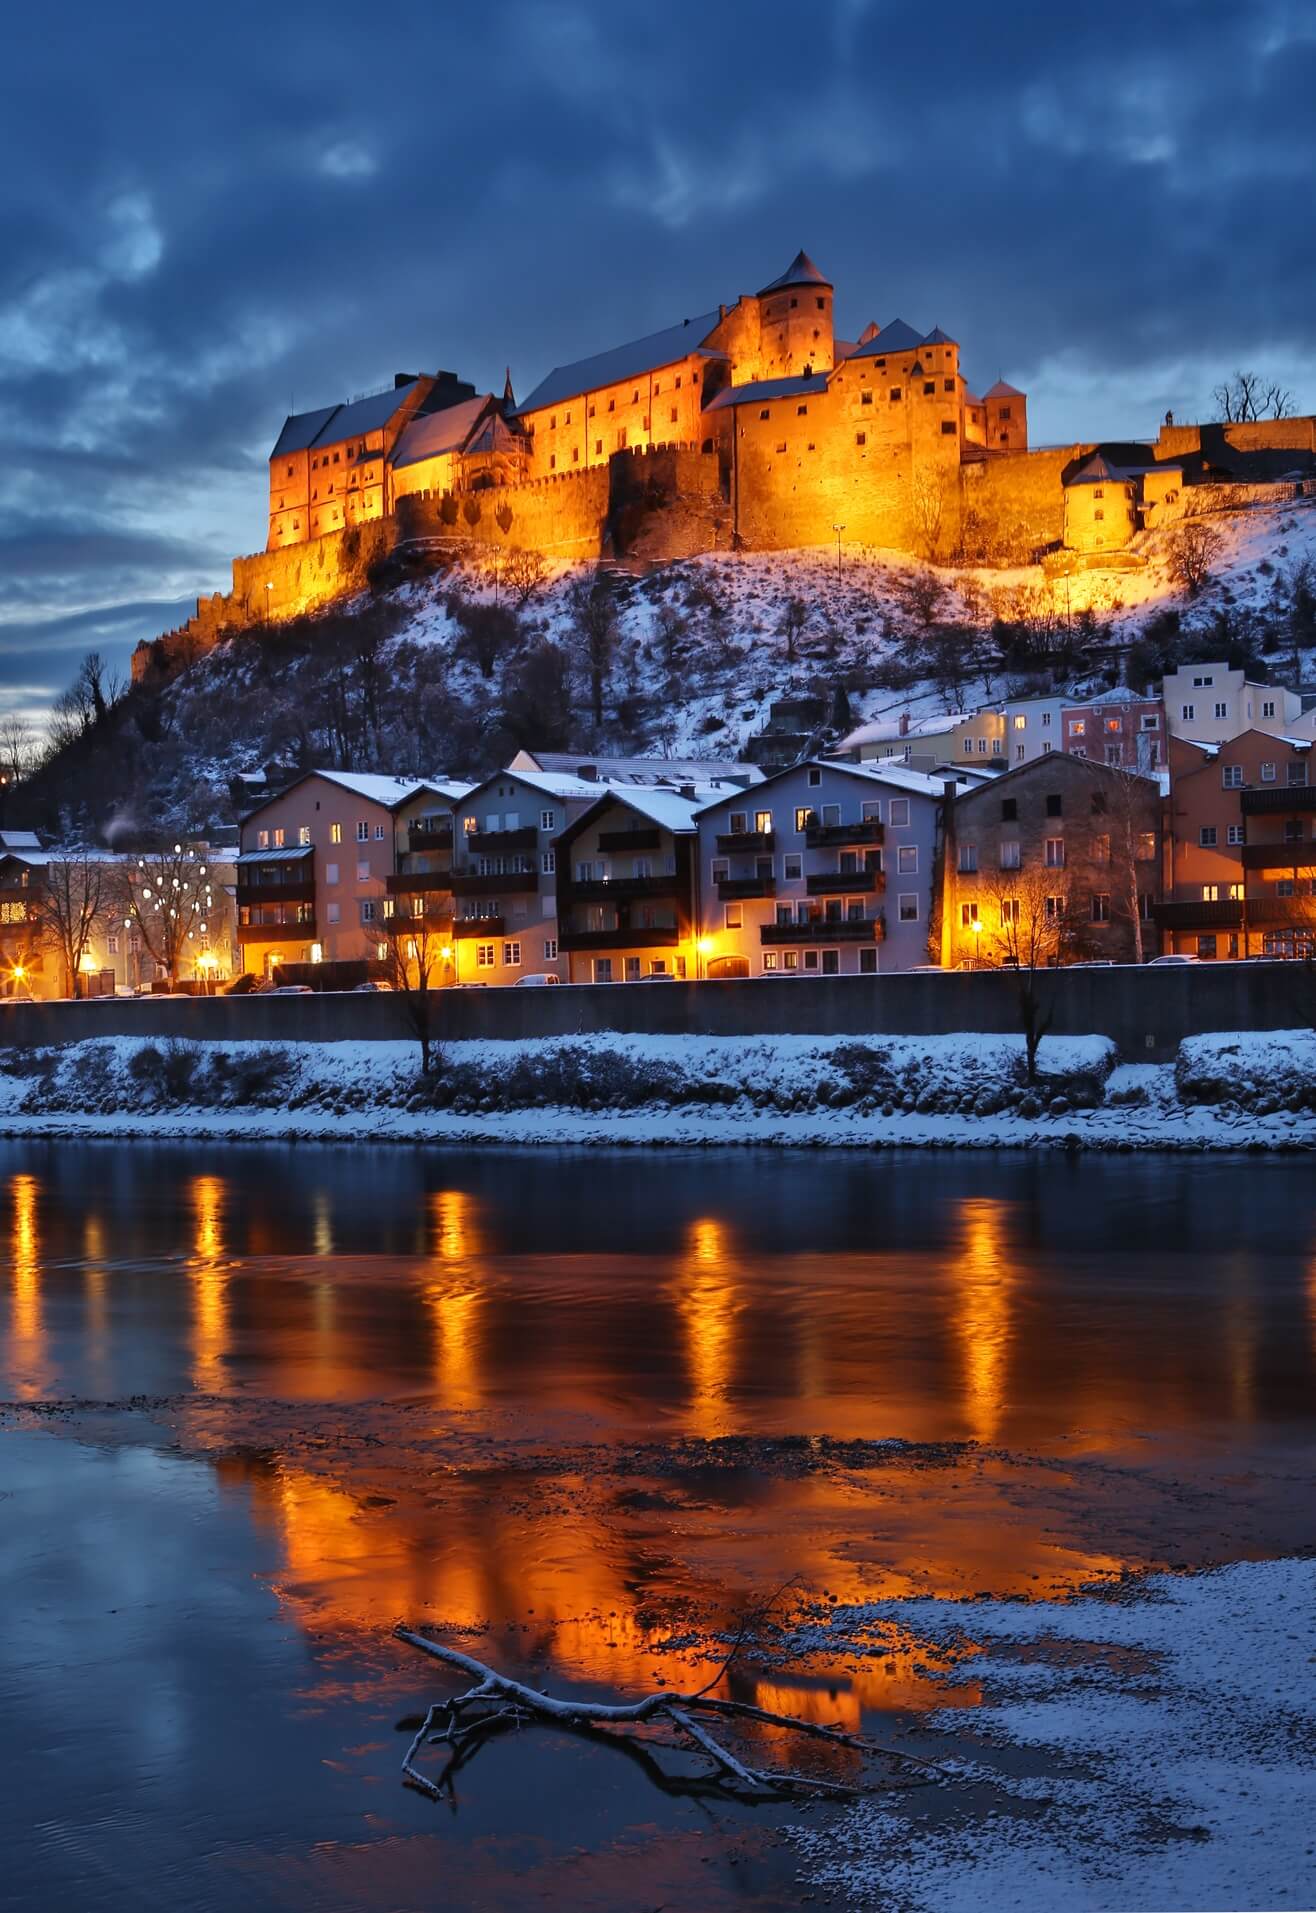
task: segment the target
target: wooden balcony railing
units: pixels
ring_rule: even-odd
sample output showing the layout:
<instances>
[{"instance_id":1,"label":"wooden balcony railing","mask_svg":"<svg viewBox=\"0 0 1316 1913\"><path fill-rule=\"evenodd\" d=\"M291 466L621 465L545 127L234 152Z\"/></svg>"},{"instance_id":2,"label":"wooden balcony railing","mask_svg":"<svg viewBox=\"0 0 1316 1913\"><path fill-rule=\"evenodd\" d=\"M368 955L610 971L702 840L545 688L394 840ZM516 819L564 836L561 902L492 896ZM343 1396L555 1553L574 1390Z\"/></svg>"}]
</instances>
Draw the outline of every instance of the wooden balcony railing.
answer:
<instances>
[{"instance_id":1,"label":"wooden balcony railing","mask_svg":"<svg viewBox=\"0 0 1316 1913\"><path fill-rule=\"evenodd\" d=\"M467 833L463 840L468 855L482 854L495 855L534 849L537 843L537 832L535 826L525 826L518 829Z\"/></svg>"},{"instance_id":2,"label":"wooden balcony railing","mask_svg":"<svg viewBox=\"0 0 1316 1913\"><path fill-rule=\"evenodd\" d=\"M447 883L454 895L481 895L522 894L537 891L539 878L534 870L485 873L464 870L448 874Z\"/></svg>"},{"instance_id":3,"label":"wooden balcony railing","mask_svg":"<svg viewBox=\"0 0 1316 1913\"><path fill-rule=\"evenodd\" d=\"M500 915L475 917L455 916L452 921L452 936L457 940L498 937L504 933L504 918Z\"/></svg>"},{"instance_id":4,"label":"wooden balcony railing","mask_svg":"<svg viewBox=\"0 0 1316 1913\"><path fill-rule=\"evenodd\" d=\"M740 878L718 878L717 883L718 900L725 901L774 897L776 893L776 878L771 875L766 874Z\"/></svg>"},{"instance_id":5,"label":"wooden balcony railing","mask_svg":"<svg viewBox=\"0 0 1316 1913\"><path fill-rule=\"evenodd\" d=\"M884 827L879 820L859 820L850 823L809 825L806 830L806 846L811 849L863 845L881 845L884 840Z\"/></svg>"},{"instance_id":6,"label":"wooden balcony railing","mask_svg":"<svg viewBox=\"0 0 1316 1913\"><path fill-rule=\"evenodd\" d=\"M770 830L721 833L716 836L716 849L721 854L771 854L775 846L775 833Z\"/></svg>"},{"instance_id":7,"label":"wooden balcony railing","mask_svg":"<svg viewBox=\"0 0 1316 1913\"><path fill-rule=\"evenodd\" d=\"M583 901L620 901L674 896L682 886L680 880L673 872L650 876L584 880L561 878L559 894Z\"/></svg>"},{"instance_id":8,"label":"wooden balcony railing","mask_svg":"<svg viewBox=\"0 0 1316 1913\"><path fill-rule=\"evenodd\" d=\"M761 946L804 945L881 942L884 937L885 921L881 915L861 920L830 921L818 919L792 924L766 923L759 927Z\"/></svg>"},{"instance_id":9,"label":"wooden balcony railing","mask_svg":"<svg viewBox=\"0 0 1316 1913\"><path fill-rule=\"evenodd\" d=\"M660 832L656 827L630 830L600 831L598 838L600 852L625 853L631 851L639 852L657 850L660 845Z\"/></svg>"},{"instance_id":10,"label":"wooden balcony railing","mask_svg":"<svg viewBox=\"0 0 1316 1913\"><path fill-rule=\"evenodd\" d=\"M566 928L559 930L559 948L564 951L597 951L677 947L682 939L678 926L645 927L641 926L627 926L604 930L577 930Z\"/></svg>"},{"instance_id":11,"label":"wooden balcony railing","mask_svg":"<svg viewBox=\"0 0 1316 1913\"><path fill-rule=\"evenodd\" d=\"M822 896L845 894L871 893L885 889L885 874L870 868L851 872L830 872L810 874L806 880L807 895Z\"/></svg>"}]
</instances>

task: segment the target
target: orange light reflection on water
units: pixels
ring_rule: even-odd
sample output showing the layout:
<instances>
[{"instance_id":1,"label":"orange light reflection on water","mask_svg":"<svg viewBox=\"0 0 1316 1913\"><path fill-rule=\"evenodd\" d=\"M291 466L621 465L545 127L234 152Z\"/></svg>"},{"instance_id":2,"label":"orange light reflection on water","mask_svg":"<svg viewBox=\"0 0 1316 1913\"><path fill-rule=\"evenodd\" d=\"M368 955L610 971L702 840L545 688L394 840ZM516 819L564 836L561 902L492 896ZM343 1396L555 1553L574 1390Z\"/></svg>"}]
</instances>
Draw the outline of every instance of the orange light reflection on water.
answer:
<instances>
[{"instance_id":1,"label":"orange light reflection on water","mask_svg":"<svg viewBox=\"0 0 1316 1913\"><path fill-rule=\"evenodd\" d=\"M964 1396L964 1422L974 1438L988 1445L997 1439L1007 1405L1012 1335L1012 1296L1016 1280L1010 1264L1007 1236L1009 1204L995 1200L975 1197L959 1203L960 1242L949 1267L955 1328L961 1347Z\"/></svg>"},{"instance_id":2,"label":"orange light reflection on water","mask_svg":"<svg viewBox=\"0 0 1316 1913\"><path fill-rule=\"evenodd\" d=\"M742 1305L737 1279L739 1272L726 1225L712 1218L700 1218L691 1225L672 1290L683 1328L689 1388L688 1418L692 1430L706 1438L729 1432L733 1424L729 1395L734 1382L737 1321Z\"/></svg>"},{"instance_id":3,"label":"orange light reflection on water","mask_svg":"<svg viewBox=\"0 0 1316 1913\"><path fill-rule=\"evenodd\" d=\"M430 1201L429 1270L422 1292L433 1335L434 1384L442 1406L449 1409L469 1409L478 1404L482 1394L480 1371L480 1320L485 1291L478 1266L482 1248L475 1198L459 1189L434 1191Z\"/></svg>"},{"instance_id":4,"label":"orange light reflection on water","mask_svg":"<svg viewBox=\"0 0 1316 1913\"><path fill-rule=\"evenodd\" d=\"M10 1249L12 1270L11 1330L12 1342L12 1361L18 1392L28 1399L42 1393L41 1371L45 1358L45 1340L42 1309L40 1247L38 1216L39 1183L34 1175L22 1173L12 1176L9 1188L11 1207Z\"/></svg>"},{"instance_id":5,"label":"orange light reflection on water","mask_svg":"<svg viewBox=\"0 0 1316 1913\"><path fill-rule=\"evenodd\" d=\"M224 1361L228 1334L228 1282L225 1270L224 1218L226 1194L224 1180L211 1174L193 1177L189 1190L193 1223L193 1252L188 1264L193 1287L193 1327L192 1378L194 1387L201 1393L221 1393L226 1381Z\"/></svg>"}]
</instances>

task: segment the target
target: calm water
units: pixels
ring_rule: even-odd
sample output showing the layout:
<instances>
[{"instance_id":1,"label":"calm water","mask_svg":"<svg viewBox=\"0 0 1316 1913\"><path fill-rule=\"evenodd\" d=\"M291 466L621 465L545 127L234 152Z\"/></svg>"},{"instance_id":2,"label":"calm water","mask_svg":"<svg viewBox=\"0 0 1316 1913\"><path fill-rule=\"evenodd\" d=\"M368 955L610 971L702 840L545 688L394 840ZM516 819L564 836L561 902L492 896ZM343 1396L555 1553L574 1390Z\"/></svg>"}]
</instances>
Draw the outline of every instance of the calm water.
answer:
<instances>
[{"instance_id":1,"label":"calm water","mask_svg":"<svg viewBox=\"0 0 1316 1913\"><path fill-rule=\"evenodd\" d=\"M636 1688L685 1673L672 1643L794 1572L807 1594L1049 1589L1131 1562L1266 1551L1303 1503L1316 1401L1316 1193L1302 1161L781 1155L552 1155L0 1144L1 1394L14 1404L0 1433L0 1665L8 1881L16 1904L97 1908L790 1905L789 1864L749 1814L665 1798L615 1757L531 1736L481 1757L454 1816L397 1789L397 1720L439 1691L433 1674L388 1638L399 1618L484 1627L487 1652L560 1685ZM927 1705L927 1682L896 1656L872 1678L755 1682L767 1701L850 1721ZM982 1443L961 1465L857 1471L829 1450L724 1438L802 1436Z\"/></svg>"}]
</instances>

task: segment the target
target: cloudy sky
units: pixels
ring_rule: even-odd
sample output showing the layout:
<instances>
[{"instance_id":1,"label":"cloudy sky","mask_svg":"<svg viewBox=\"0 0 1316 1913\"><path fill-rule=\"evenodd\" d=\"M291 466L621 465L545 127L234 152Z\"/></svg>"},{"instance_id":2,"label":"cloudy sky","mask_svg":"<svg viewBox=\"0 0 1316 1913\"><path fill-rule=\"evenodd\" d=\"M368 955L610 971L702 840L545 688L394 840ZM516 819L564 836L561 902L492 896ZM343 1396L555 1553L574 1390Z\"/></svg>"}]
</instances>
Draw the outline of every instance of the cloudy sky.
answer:
<instances>
[{"instance_id":1,"label":"cloudy sky","mask_svg":"<svg viewBox=\"0 0 1316 1913\"><path fill-rule=\"evenodd\" d=\"M226 584L228 557L264 545L264 462L284 415L440 366L496 388L508 361L521 394L550 367L757 289L804 245L835 281L841 331L897 316L956 335L971 380L1005 376L1028 390L1034 442L1152 433L1165 410L1198 417L1219 374L1253 364L1292 384L1302 409L1316 409L1316 261L1311 204L1316 161L1316 7L1304 0L1105 0L1093 7L816 0L810 6L503 0L496 6L230 0L222 7L70 0L54 16L35 6L7 12L0 90L0 710L42 707L94 645L124 664L133 641L175 623L186 600Z\"/></svg>"}]
</instances>

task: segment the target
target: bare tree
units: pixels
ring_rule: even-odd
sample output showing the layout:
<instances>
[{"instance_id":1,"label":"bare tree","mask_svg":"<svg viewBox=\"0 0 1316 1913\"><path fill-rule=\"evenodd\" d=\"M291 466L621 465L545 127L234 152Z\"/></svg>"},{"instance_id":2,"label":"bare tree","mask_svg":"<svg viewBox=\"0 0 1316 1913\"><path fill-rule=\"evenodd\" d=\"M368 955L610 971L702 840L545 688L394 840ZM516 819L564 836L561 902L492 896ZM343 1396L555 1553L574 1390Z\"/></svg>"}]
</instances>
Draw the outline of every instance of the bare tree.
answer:
<instances>
[{"instance_id":1,"label":"bare tree","mask_svg":"<svg viewBox=\"0 0 1316 1913\"><path fill-rule=\"evenodd\" d=\"M1223 539L1216 529L1198 519L1189 519L1177 528L1169 542L1168 558L1171 575L1190 598L1197 596L1209 580L1214 565L1223 551Z\"/></svg>"},{"instance_id":2,"label":"bare tree","mask_svg":"<svg viewBox=\"0 0 1316 1913\"><path fill-rule=\"evenodd\" d=\"M39 755L37 738L28 720L18 714L12 714L0 722L0 780L12 786L22 782L36 767Z\"/></svg>"},{"instance_id":3,"label":"bare tree","mask_svg":"<svg viewBox=\"0 0 1316 1913\"><path fill-rule=\"evenodd\" d=\"M605 573L597 569L590 575L579 579L569 594L569 603L575 628L577 646L590 686L593 721L596 729L602 725L604 714L604 694L619 638L616 608L611 584Z\"/></svg>"},{"instance_id":4,"label":"bare tree","mask_svg":"<svg viewBox=\"0 0 1316 1913\"><path fill-rule=\"evenodd\" d=\"M1223 423L1253 422L1268 418L1281 419L1293 416L1296 408L1293 392L1254 370L1239 369L1230 379L1223 381L1213 389L1213 401Z\"/></svg>"},{"instance_id":5,"label":"bare tree","mask_svg":"<svg viewBox=\"0 0 1316 1913\"><path fill-rule=\"evenodd\" d=\"M916 546L930 563L935 562L942 553L947 494L945 482L939 474L917 470L911 481L909 507L910 530Z\"/></svg>"},{"instance_id":6,"label":"bare tree","mask_svg":"<svg viewBox=\"0 0 1316 1913\"><path fill-rule=\"evenodd\" d=\"M541 553L531 548L511 547L503 557L502 580L518 608L523 608L547 581L548 566Z\"/></svg>"},{"instance_id":7,"label":"bare tree","mask_svg":"<svg viewBox=\"0 0 1316 1913\"><path fill-rule=\"evenodd\" d=\"M1015 972L1018 1021L1025 1044L1026 1079L1030 1085L1036 1082L1038 1049L1054 1017L1054 992L1048 980L1067 954L1070 938L1068 881L1065 871L1034 864L1019 870L994 872L984 886L995 921L989 921L982 932L1001 965Z\"/></svg>"},{"instance_id":8,"label":"bare tree","mask_svg":"<svg viewBox=\"0 0 1316 1913\"><path fill-rule=\"evenodd\" d=\"M409 911L401 908L384 920L382 950L386 978L420 1047L422 1075L429 1076L434 1056L435 997L445 982L452 982L451 923L432 914L426 897L416 896Z\"/></svg>"},{"instance_id":9,"label":"bare tree","mask_svg":"<svg viewBox=\"0 0 1316 1913\"><path fill-rule=\"evenodd\" d=\"M465 646L477 664L483 678L491 680L497 660L519 642L521 630L519 619L511 607L500 603L468 599L454 592L448 599L448 610L461 629Z\"/></svg>"},{"instance_id":10,"label":"bare tree","mask_svg":"<svg viewBox=\"0 0 1316 1913\"><path fill-rule=\"evenodd\" d=\"M787 661L792 663L796 660L798 642L805 628L808 617L808 608L803 598L793 594L782 609L780 628L785 644Z\"/></svg>"},{"instance_id":11,"label":"bare tree","mask_svg":"<svg viewBox=\"0 0 1316 1913\"><path fill-rule=\"evenodd\" d=\"M176 986L191 944L197 955L209 934L212 916L222 912L221 900L212 885L207 848L179 843L130 856L121 863L121 899L126 926L135 927L150 958L166 971L171 987Z\"/></svg>"},{"instance_id":12,"label":"bare tree","mask_svg":"<svg viewBox=\"0 0 1316 1913\"><path fill-rule=\"evenodd\" d=\"M65 973L65 994L76 997L82 993L82 965L93 938L112 915L114 863L92 851L74 850L51 858L45 866L41 883L33 888L28 907L28 919L39 939L58 950Z\"/></svg>"},{"instance_id":13,"label":"bare tree","mask_svg":"<svg viewBox=\"0 0 1316 1913\"><path fill-rule=\"evenodd\" d=\"M947 596L947 587L941 578L933 571L923 566L915 566L898 573L894 581L894 595L913 623L920 629L926 630L941 619Z\"/></svg>"},{"instance_id":14,"label":"bare tree","mask_svg":"<svg viewBox=\"0 0 1316 1913\"><path fill-rule=\"evenodd\" d=\"M1093 794L1093 808L1105 817L1109 831L1096 833L1106 838L1112 917L1127 923L1131 929L1135 960L1140 965L1145 959L1144 937L1143 886L1149 879L1152 890L1157 884L1158 835L1155 824L1160 799L1158 787L1148 778L1132 771L1116 770Z\"/></svg>"}]
</instances>

